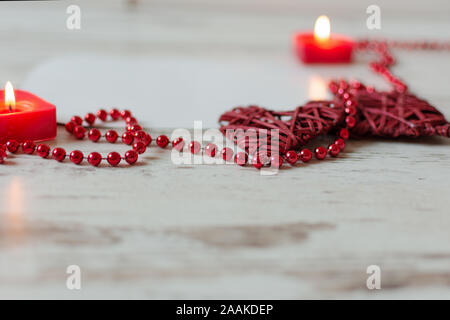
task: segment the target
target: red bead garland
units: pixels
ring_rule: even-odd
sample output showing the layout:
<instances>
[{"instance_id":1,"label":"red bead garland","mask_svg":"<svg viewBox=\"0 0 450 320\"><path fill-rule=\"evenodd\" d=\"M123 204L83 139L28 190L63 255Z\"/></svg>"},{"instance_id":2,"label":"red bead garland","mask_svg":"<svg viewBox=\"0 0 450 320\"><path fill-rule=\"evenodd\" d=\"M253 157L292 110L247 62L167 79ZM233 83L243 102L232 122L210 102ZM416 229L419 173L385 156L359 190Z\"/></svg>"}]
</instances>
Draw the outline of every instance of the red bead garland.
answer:
<instances>
[{"instance_id":1,"label":"red bead garland","mask_svg":"<svg viewBox=\"0 0 450 320\"><path fill-rule=\"evenodd\" d=\"M111 166L118 166L123 159L130 165L135 164L138 160L138 154L144 153L151 142L152 138L149 134L142 130L141 126L137 124L137 120L132 116L130 111L126 110L120 111L114 108L108 112L104 109L100 109L95 113L89 113L85 115L84 120L87 124L88 130L83 126L83 119L78 116L73 116L69 122L65 124L66 131L71 134L77 139L84 139L87 135L90 141L94 142L98 142L102 137L110 143L116 143L119 136L116 130L108 130L103 136L98 128L88 128L98 120L107 121L109 116L112 121L123 119L127 124L127 131L122 134L122 142L127 145L133 145L133 149L126 152L123 158L116 152L110 152L106 158L102 158L101 154L97 152L92 152L87 156L77 149L68 154L64 148L57 147L52 150L48 145L44 144L35 145L33 141L26 141L21 144L14 140L10 140L4 145L0 145L0 163L2 163L7 156L6 151L12 153L16 153L21 145L23 153L31 155L35 153L42 158L48 158L50 154L52 159L62 163L68 157L73 164L79 165L85 160L93 166L99 166L102 160L106 160ZM165 136L159 136L159 140L169 139Z\"/></svg>"}]
</instances>

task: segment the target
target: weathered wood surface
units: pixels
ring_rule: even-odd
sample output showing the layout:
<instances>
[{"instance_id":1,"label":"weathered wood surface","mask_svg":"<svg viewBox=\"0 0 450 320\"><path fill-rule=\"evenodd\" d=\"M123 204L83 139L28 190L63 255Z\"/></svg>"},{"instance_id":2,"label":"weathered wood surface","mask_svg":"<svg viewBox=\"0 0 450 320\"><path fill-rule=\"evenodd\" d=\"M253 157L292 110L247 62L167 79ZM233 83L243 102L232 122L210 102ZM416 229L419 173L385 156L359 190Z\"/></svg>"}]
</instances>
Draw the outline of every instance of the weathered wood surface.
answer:
<instances>
[{"instance_id":1,"label":"weathered wood surface","mask_svg":"<svg viewBox=\"0 0 450 320\"><path fill-rule=\"evenodd\" d=\"M335 160L283 169L275 176L261 176L254 169L223 165L175 166L170 160L170 152L154 148L144 156L144 163L130 168L96 168L66 164L23 155L11 157L6 165L0 165L0 298L407 298L450 298L450 190L450 140L437 138L412 141L391 141L367 140L350 142L346 153ZM230 3L188 6L182 1L147 1L140 12L126 11L119 2L106 5L82 3L89 18L81 34L71 35L53 27L65 19L60 10L68 3L36 4L0 4L0 41L13 41L0 52L0 70L5 78L20 82L39 60L73 51L102 53L109 50L125 55L163 53L183 44L177 54L196 55L206 54L196 46L214 44L208 53L219 58L225 56L219 48L232 48L231 54L278 54L277 33L290 31L296 23L296 17L285 3L278 11L268 0L255 12L253 6ZM427 97L450 115L447 75L449 70L448 55L413 53L405 56L397 70L408 79L419 93ZM424 12L424 24L429 28L416 36L430 35L442 25L444 36L449 36L448 19L433 12ZM412 17L405 17L399 8L391 8L401 23L388 20L386 34L404 35L416 20ZM66 267L74 263L82 268L82 291L71 291L66 288ZM378 264L382 269L381 290L370 291L366 287L366 267ZM93 148L92 144L75 142L61 129L57 140L51 143L88 152ZM20 13L31 18L40 14L39 22L24 18L20 23L11 16ZM112 150L111 145L101 143L94 147L105 152ZM223 34L223 47L218 44L214 30ZM266 31L258 37L253 36L258 27ZM147 36L156 41L152 44L143 40ZM125 151L124 145L113 148ZM305 20L300 20L301 26L306 27ZM13 30L16 36L6 35ZM126 45L119 41L128 38ZM33 5L34 11L25 8Z\"/></svg>"}]
</instances>

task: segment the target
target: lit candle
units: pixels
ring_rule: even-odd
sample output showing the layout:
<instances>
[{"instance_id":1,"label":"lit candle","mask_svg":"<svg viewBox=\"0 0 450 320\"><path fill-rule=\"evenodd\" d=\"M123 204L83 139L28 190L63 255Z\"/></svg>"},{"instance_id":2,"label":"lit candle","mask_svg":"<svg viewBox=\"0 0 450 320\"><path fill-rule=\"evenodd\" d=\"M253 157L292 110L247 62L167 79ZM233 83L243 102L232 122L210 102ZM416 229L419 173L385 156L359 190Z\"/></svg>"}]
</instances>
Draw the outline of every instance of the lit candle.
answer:
<instances>
[{"instance_id":1,"label":"lit candle","mask_svg":"<svg viewBox=\"0 0 450 320\"><path fill-rule=\"evenodd\" d=\"M294 35L294 46L297 56L305 63L347 63L351 62L354 41L346 36L330 33L330 22L327 16L319 16L315 24L314 32L302 32Z\"/></svg>"},{"instance_id":2,"label":"lit candle","mask_svg":"<svg viewBox=\"0 0 450 320\"><path fill-rule=\"evenodd\" d=\"M56 137L56 107L40 98L28 92L20 90L15 90L9 81L3 90L4 100L0 102L0 143L4 143L9 140L13 139L21 142L28 140L39 141L53 139Z\"/></svg>"}]
</instances>

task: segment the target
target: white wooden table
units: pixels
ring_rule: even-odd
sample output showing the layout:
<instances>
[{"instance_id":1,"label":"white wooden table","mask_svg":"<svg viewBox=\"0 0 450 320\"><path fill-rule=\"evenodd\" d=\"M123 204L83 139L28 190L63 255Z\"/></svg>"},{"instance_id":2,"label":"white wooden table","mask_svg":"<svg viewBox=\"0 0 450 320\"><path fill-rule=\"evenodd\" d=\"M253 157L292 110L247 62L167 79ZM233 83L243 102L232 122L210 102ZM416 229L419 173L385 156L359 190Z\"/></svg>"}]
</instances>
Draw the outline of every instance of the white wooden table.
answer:
<instances>
[{"instance_id":1,"label":"white wooden table","mask_svg":"<svg viewBox=\"0 0 450 320\"><path fill-rule=\"evenodd\" d=\"M450 161L450 139L436 138L411 141L362 140L349 142L346 153L336 160L284 168L275 176L261 176L251 167L208 165L176 166L170 160L170 152L153 148L145 155L143 163L134 167L116 168L80 166L22 155L11 157L6 165L0 165L0 298L213 298L217 299L276 298L450 298ZM74 52L103 53L111 51L126 57L169 53L190 56L208 55L220 60L230 54L245 57L282 54L288 45L279 36L310 25L308 19L321 13L320 2L315 7L276 1L189 2L164 0L144 2L137 12L116 1L80 2L87 19L80 34L69 34L63 27L67 2L49 3L0 3L0 42L12 44L2 47L0 62L1 77L20 83L40 60ZM432 53L399 53L401 63L395 70L408 81L417 93L429 99L450 116L450 96L447 77L450 70L448 54ZM383 35L411 38L435 35L441 38L450 37L448 17L420 3L411 6L409 17L399 8L380 0L385 16ZM349 14L360 14L364 20L364 7L355 3L354 11L340 10L341 4L328 4L343 32L352 32L352 27L344 22ZM82 269L82 290L67 290L66 267L77 264ZM60 128L57 139L50 144L89 152L93 145L74 141ZM370 264L381 267L381 290L368 290L366 269ZM111 151L110 144L100 144L95 148L104 152ZM149 129L154 136L172 131ZM361 31L354 36L370 34L361 23ZM448 9L448 2L440 1L440 7ZM117 150L126 151L125 146L116 146ZM23 19L13 19L19 13Z\"/></svg>"}]
</instances>

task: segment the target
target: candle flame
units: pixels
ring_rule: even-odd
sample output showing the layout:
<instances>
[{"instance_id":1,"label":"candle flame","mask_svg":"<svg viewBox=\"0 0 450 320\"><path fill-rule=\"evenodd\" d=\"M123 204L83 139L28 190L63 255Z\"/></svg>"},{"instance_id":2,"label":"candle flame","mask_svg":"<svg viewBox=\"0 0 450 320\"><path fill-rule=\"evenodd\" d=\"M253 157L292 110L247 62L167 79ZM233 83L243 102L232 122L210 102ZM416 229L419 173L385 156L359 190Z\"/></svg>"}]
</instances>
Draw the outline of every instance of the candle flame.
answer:
<instances>
[{"instance_id":1,"label":"candle flame","mask_svg":"<svg viewBox=\"0 0 450 320\"><path fill-rule=\"evenodd\" d=\"M14 112L16 103L15 98L14 89L11 83L11 82L8 81L5 86L5 107L8 107L10 112Z\"/></svg>"},{"instance_id":2,"label":"candle flame","mask_svg":"<svg viewBox=\"0 0 450 320\"><path fill-rule=\"evenodd\" d=\"M328 17L324 15L318 17L315 23L314 32L314 36L316 40L323 41L328 40L330 36L330 21Z\"/></svg>"}]
</instances>

